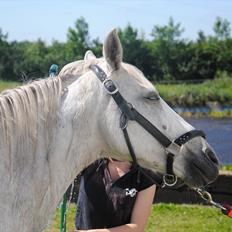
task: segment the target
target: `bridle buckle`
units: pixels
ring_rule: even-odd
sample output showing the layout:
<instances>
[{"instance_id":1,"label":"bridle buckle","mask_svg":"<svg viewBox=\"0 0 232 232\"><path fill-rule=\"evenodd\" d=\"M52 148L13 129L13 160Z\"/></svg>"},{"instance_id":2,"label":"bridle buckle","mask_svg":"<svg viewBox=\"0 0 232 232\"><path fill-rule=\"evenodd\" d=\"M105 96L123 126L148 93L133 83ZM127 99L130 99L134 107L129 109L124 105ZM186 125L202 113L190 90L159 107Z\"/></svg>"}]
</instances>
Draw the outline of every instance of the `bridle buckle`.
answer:
<instances>
[{"instance_id":1,"label":"bridle buckle","mask_svg":"<svg viewBox=\"0 0 232 232\"><path fill-rule=\"evenodd\" d=\"M110 78L107 78L102 82L105 89L108 94L112 95L118 92L119 91L115 84L114 83Z\"/></svg>"}]
</instances>

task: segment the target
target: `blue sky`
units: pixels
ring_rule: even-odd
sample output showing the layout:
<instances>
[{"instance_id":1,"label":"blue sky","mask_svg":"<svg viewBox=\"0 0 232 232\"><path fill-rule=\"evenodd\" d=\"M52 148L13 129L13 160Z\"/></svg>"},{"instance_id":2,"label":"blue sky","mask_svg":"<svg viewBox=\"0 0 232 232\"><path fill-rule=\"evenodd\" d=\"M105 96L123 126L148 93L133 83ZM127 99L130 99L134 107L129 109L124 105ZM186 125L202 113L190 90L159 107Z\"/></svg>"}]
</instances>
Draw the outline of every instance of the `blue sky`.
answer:
<instances>
[{"instance_id":1,"label":"blue sky","mask_svg":"<svg viewBox=\"0 0 232 232\"><path fill-rule=\"evenodd\" d=\"M4 33L8 33L9 40L35 40L39 38L49 43L54 39L61 41L65 41L68 28L73 27L76 19L83 16L89 25L90 36L92 39L98 37L102 40L108 31L116 27L124 27L129 23L143 33L148 38L152 29L155 24L163 25L167 24L169 17L172 16L175 22L180 22L185 31L183 37L189 39L196 39L198 30L202 30L208 35L213 33L213 24L217 16L227 19L232 24L232 0L107 0L75 0L0 0L0 27Z\"/></svg>"}]
</instances>

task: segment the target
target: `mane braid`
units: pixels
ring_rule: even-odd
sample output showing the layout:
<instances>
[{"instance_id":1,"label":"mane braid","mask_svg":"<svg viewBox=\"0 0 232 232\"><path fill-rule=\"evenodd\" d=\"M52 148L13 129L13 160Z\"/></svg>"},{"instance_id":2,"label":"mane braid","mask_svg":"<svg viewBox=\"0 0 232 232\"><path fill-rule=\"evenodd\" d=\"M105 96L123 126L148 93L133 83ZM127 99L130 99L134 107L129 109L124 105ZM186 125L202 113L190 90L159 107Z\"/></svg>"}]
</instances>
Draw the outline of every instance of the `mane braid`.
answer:
<instances>
[{"instance_id":1,"label":"mane braid","mask_svg":"<svg viewBox=\"0 0 232 232\"><path fill-rule=\"evenodd\" d=\"M11 174L16 173L14 169L20 168L23 162L31 162L35 157L38 152L37 149L40 146L44 147L47 153L49 150L49 146L55 134L58 112L57 112L61 97L62 85L60 78L48 78L46 79L38 80L26 85L18 87L14 89L3 92L0 96L0 129L1 133L0 144L0 153L7 157L4 160L6 168L11 170ZM31 159L25 156L29 153L31 154Z\"/></svg>"}]
</instances>

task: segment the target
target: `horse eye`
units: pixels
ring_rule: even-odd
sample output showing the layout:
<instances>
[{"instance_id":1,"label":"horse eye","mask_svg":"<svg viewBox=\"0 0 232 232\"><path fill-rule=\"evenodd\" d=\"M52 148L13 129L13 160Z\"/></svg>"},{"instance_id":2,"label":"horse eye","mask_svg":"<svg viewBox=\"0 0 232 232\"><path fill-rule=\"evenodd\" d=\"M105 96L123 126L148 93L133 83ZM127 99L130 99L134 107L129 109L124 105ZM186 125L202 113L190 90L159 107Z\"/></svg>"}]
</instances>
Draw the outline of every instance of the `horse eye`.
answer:
<instances>
[{"instance_id":1,"label":"horse eye","mask_svg":"<svg viewBox=\"0 0 232 232\"><path fill-rule=\"evenodd\" d=\"M157 93L156 95L153 95L145 97L147 100L156 101L160 100L160 97Z\"/></svg>"}]
</instances>

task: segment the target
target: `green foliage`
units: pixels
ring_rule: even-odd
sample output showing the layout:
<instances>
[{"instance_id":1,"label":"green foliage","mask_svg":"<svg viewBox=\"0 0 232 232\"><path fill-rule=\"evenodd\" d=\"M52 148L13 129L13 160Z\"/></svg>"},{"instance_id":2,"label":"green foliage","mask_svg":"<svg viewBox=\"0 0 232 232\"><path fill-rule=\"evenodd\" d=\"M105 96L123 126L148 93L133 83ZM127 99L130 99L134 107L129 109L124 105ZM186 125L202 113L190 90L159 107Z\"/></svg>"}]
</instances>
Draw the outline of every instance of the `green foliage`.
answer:
<instances>
[{"instance_id":1,"label":"green foliage","mask_svg":"<svg viewBox=\"0 0 232 232\"><path fill-rule=\"evenodd\" d=\"M153 58L146 41L144 40L142 36L140 38L137 30L133 28L129 23L125 29L118 29L118 33L123 47L124 57L123 57L125 62L132 64L139 68L142 71L148 76L152 76L153 74L152 66Z\"/></svg>"},{"instance_id":2,"label":"green foliage","mask_svg":"<svg viewBox=\"0 0 232 232\"><path fill-rule=\"evenodd\" d=\"M152 212L147 225L145 232L152 232L156 231L163 232L194 232L198 231L203 232L227 232L231 231L231 219L222 214L221 214L220 210L213 207L202 206L198 205L186 205L166 204L162 204L154 204L152 208ZM75 206L73 203L69 208L67 212L67 231L74 231ZM60 214L59 210L57 210L56 215L52 224L45 232L59 232Z\"/></svg>"},{"instance_id":3,"label":"green foliage","mask_svg":"<svg viewBox=\"0 0 232 232\"><path fill-rule=\"evenodd\" d=\"M163 26L155 25L152 31L151 35L153 39L150 43L150 46L152 53L154 61L155 59L156 69L153 76L154 80L170 80L177 79L180 75L180 71L179 66L181 66L181 62L180 58L185 52L185 45L184 41L180 39L180 37L184 30L179 23L175 24L173 19L170 17L168 25Z\"/></svg>"},{"instance_id":4,"label":"green foliage","mask_svg":"<svg viewBox=\"0 0 232 232\"><path fill-rule=\"evenodd\" d=\"M151 34L151 40L145 39L142 33L138 33L138 30L129 24L124 28L118 29L124 51L124 61L135 65L151 80L172 81L181 80L185 81L192 80L201 80L220 78L226 75L232 77L232 42L230 24L226 19L216 18L213 29L215 34L212 36L206 36L201 30L198 34L198 39L195 41L189 41L182 38L182 34L184 30L180 23L175 23L171 17L166 25L154 25ZM83 58L86 51L90 48L98 57L102 55L102 44L98 38L91 39L89 35L89 25L82 16L74 22L73 27L68 28L67 35L67 41L62 43L55 40L49 45L39 39L33 42L26 41L18 42L17 41L9 42L7 34L4 34L0 27L0 79L20 81L25 79L42 77L47 76L48 69L52 63L56 63L61 67L69 62Z\"/></svg>"},{"instance_id":5,"label":"green foliage","mask_svg":"<svg viewBox=\"0 0 232 232\"><path fill-rule=\"evenodd\" d=\"M230 22L229 21L225 19L223 20L222 18L218 17L217 18L214 25L213 29L217 38L220 39L225 39L229 38L231 30L230 26Z\"/></svg>"},{"instance_id":6,"label":"green foliage","mask_svg":"<svg viewBox=\"0 0 232 232\"><path fill-rule=\"evenodd\" d=\"M178 39L184 31L183 27L182 29L180 23L177 23L176 26L172 17L170 17L168 23L168 25L163 26L155 25L153 29L151 34L154 40L156 40L165 41L169 43L173 43L177 41L178 41Z\"/></svg>"},{"instance_id":7,"label":"green foliage","mask_svg":"<svg viewBox=\"0 0 232 232\"><path fill-rule=\"evenodd\" d=\"M67 38L67 44L66 44L69 57L69 59L74 60L83 59L83 57L85 53L85 51L89 49L89 32L88 25L84 18L82 17L78 19L77 19L75 23L75 27L74 28L70 28L68 29Z\"/></svg>"},{"instance_id":8,"label":"green foliage","mask_svg":"<svg viewBox=\"0 0 232 232\"><path fill-rule=\"evenodd\" d=\"M10 89L17 87L19 84L18 82L6 81L1 81L0 79L0 94L3 90Z\"/></svg>"},{"instance_id":9,"label":"green foliage","mask_svg":"<svg viewBox=\"0 0 232 232\"><path fill-rule=\"evenodd\" d=\"M8 35L3 33L0 27L0 79L8 79L5 77L10 76L12 76L12 65L10 61L11 61L11 47L9 43L7 41Z\"/></svg>"},{"instance_id":10,"label":"green foliage","mask_svg":"<svg viewBox=\"0 0 232 232\"><path fill-rule=\"evenodd\" d=\"M157 84L155 85L163 99L167 102L172 106L188 106L186 107L193 106L206 106L209 102L213 102L215 101L224 105L232 105L232 78L227 78L223 79L208 80L200 84Z\"/></svg>"},{"instance_id":11,"label":"green foliage","mask_svg":"<svg viewBox=\"0 0 232 232\"><path fill-rule=\"evenodd\" d=\"M196 106L202 106L206 105L210 102L215 102L219 103L223 105L232 105L232 78L220 78L213 80L204 82L200 84L155 84L155 85L161 96L169 105L174 106L181 106L185 107ZM0 81L0 93L4 89L9 88L13 88L20 83L14 82L4 81ZM217 117L221 117L232 116L232 111L226 112L210 112L210 116Z\"/></svg>"}]
</instances>

